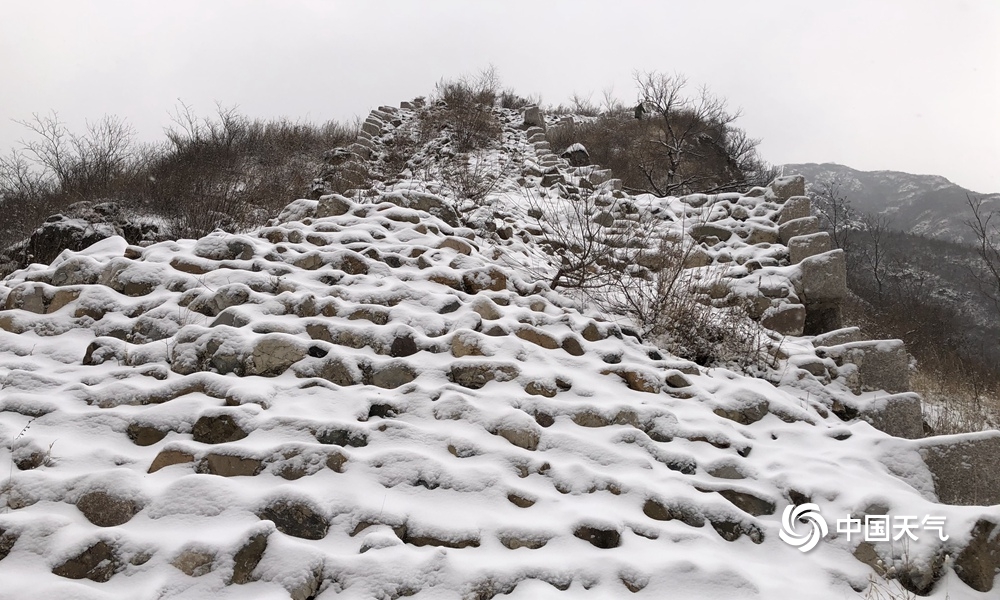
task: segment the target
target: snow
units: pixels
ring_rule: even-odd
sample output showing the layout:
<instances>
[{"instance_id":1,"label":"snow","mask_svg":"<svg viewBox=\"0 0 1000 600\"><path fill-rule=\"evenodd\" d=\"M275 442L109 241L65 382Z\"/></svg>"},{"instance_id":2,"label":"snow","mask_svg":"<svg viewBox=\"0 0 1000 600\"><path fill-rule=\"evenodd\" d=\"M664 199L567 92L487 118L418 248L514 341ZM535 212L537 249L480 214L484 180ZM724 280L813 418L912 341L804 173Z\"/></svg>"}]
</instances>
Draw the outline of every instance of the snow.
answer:
<instances>
[{"instance_id":1,"label":"snow","mask_svg":"<svg viewBox=\"0 0 1000 600\"><path fill-rule=\"evenodd\" d=\"M384 197L334 217L315 218L317 203L300 199L260 232L154 244L131 259L121 238L110 238L80 253L65 252L49 267L34 266L4 279L2 297L49 278L59 265L83 259L109 284L72 284L80 296L48 315L12 307L0 314L0 462L46 452L45 463L31 469L13 468L0 491L0 528L19 537L0 564L0 598L334 598L489 598L495 593L514 598L846 598L865 588L870 569L851 555L859 540L849 541L831 525L880 503L892 514L945 515L952 540L945 546L924 537L907 549L915 561L958 548L983 508L936 504L932 481L913 444L890 437L859 420L844 423L829 410L835 400L852 396L840 382L823 382L795 366L795 357L816 355L810 338L791 338L781 347L790 355L766 381L723 368L704 369L676 357L650 358L653 347L640 343L572 298L533 285L546 266L542 249L515 236L508 245L409 208L383 203ZM678 199L630 198L640 209L660 211L667 231L680 232L703 217L736 229L723 203L745 206L755 220L767 221L777 208L765 199L725 195L700 198L704 211ZM830 535L806 555L778 539L781 513L795 494L808 496L831 522ZM113 544L122 563L106 583L66 579L51 570L101 539ZM289 535L259 514L275 501L299 501L324 517L330 529L319 540ZM136 516L116 527L94 526L73 503L96 488L141 505ZM265 340L282 340L301 357L275 376L242 375ZM192 439L198 418L227 415L248 435L214 444ZM257 533L268 541L249 583L229 586L240 550ZM261 461L259 475L211 475L205 458L214 453ZM494 212L524 215L525 197L506 181L484 201ZM209 572L193 578L171 564L187 549L214 555ZM793 267L769 267L738 280L748 290L793 279ZM516 336L528 328L562 342L572 336L586 349L581 357ZM392 366L409 366L417 376L392 388L362 381ZM982 598L948 572L931 597ZM775 506L771 513L750 514L718 492L744 493ZM478 388L457 384L453 368L480 366L493 375ZM403 205L428 197L432 183L412 181L395 184ZM744 258L768 256L774 248L735 243L709 251ZM166 432L160 441L140 446L129 438L130 424ZM651 393L627 387L623 367L644 374L659 390ZM494 269L506 274L506 288L470 294L462 284L489 287ZM767 412L749 425L720 416L760 406ZM149 473L153 460L169 450L191 457ZM618 539L608 549L582 539L584 527ZM677 390L664 385L665 374L682 371L692 385ZM652 519L645 508L651 499L672 511L671 520ZM582 340L583 329L594 324L613 335L594 341ZM506 151L532 152L522 135L512 137ZM339 360L350 382L322 374ZM728 522L743 534L729 541L715 528ZM394 353L393 343L411 338L415 351ZM551 396L526 393L529 383L553 389ZM443 242L451 238L470 245L468 256ZM208 267L202 275L176 269L181 263ZM453 356L455 344L477 348L475 355ZM245 321L219 324L228 315Z\"/></svg>"}]
</instances>

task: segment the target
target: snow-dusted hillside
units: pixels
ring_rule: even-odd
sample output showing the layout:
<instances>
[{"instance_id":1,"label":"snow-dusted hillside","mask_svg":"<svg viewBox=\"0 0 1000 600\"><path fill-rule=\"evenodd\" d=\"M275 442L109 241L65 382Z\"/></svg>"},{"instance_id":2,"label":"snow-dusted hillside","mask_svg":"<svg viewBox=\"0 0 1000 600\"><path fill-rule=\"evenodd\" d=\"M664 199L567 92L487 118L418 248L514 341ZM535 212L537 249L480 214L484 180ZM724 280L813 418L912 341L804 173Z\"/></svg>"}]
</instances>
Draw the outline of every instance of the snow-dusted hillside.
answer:
<instances>
[{"instance_id":1,"label":"snow-dusted hillside","mask_svg":"<svg viewBox=\"0 0 1000 600\"><path fill-rule=\"evenodd\" d=\"M1000 208L1000 194L972 191L957 185L943 177L934 175L919 175L894 171L861 171L834 163L784 164L784 172L802 174L809 182L836 181L841 182L841 190L851 200L853 208L862 212L885 214L891 218L893 228L938 239L968 243L974 238L966 222L971 216L966 195L985 198L988 207Z\"/></svg>"},{"instance_id":2,"label":"snow-dusted hillside","mask_svg":"<svg viewBox=\"0 0 1000 600\"><path fill-rule=\"evenodd\" d=\"M135 248L116 237L15 273L0 283L0 463L11 462L0 496L0 598L494 598L847 598L863 596L876 573L890 563L909 585L937 598L991 598L999 546L995 480L980 467L981 450L998 444L996 432L934 441L894 437L881 430L920 437L919 399L874 383L899 380L899 343L859 341L851 328L812 336L772 334L771 365L758 377L681 360L623 333L621 324L544 285L544 253L534 238L524 199L589 186L602 198L624 200L663 219L663 230L701 239L699 270L719 270L733 291L767 294L761 313L806 315L804 306L833 297L808 274L835 265L838 251L809 253L790 239L815 236L801 201L790 201L779 185L731 195L664 200L621 193L603 171L570 168L512 111L503 111L505 142L486 161L517 155L520 167L478 203L452 203L439 182L404 176L353 198L334 196L293 202L271 226L243 235L220 234ZM918 541L867 543L835 526L866 515L944 517L947 542L922 525L912 530ZM814 502L830 529L808 553L779 537L787 506ZM376 110L365 146L376 159L384 136L417 113L409 108ZM816 520L792 525L801 536Z\"/></svg>"}]
</instances>

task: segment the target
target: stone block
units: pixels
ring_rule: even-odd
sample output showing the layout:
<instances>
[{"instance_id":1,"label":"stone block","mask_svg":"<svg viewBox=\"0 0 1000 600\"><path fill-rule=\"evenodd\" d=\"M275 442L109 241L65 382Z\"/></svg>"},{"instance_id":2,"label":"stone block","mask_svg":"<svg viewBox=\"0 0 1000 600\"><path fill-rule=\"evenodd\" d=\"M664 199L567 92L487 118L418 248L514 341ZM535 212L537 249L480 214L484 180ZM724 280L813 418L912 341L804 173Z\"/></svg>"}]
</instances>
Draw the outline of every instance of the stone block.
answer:
<instances>
[{"instance_id":1,"label":"stone block","mask_svg":"<svg viewBox=\"0 0 1000 600\"><path fill-rule=\"evenodd\" d=\"M531 127L540 127L544 132L545 124L544 114L538 106L527 106L524 111L524 125Z\"/></svg>"},{"instance_id":2,"label":"stone block","mask_svg":"<svg viewBox=\"0 0 1000 600\"><path fill-rule=\"evenodd\" d=\"M806 196L793 196L787 200L780 210L778 224L781 225L789 221L805 217L811 216L811 200Z\"/></svg>"},{"instance_id":3,"label":"stone block","mask_svg":"<svg viewBox=\"0 0 1000 600\"><path fill-rule=\"evenodd\" d=\"M801 175L790 175L776 178L768 187L777 201L783 202L794 196L805 196L805 178Z\"/></svg>"},{"instance_id":4,"label":"stone block","mask_svg":"<svg viewBox=\"0 0 1000 600\"><path fill-rule=\"evenodd\" d=\"M788 221L779 227L778 232L778 236L781 243L787 245L790 239L794 237L812 234L819 232L819 220L815 217L804 217Z\"/></svg>"},{"instance_id":5,"label":"stone block","mask_svg":"<svg viewBox=\"0 0 1000 600\"><path fill-rule=\"evenodd\" d=\"M860 409L860 418L868 422L874 427L892 436L909 439L915 439L923 437L922 403L919 395L911 393L877 397Z\"/></svg>"},{"instance_id":6,"label":"stone block","mask_svg":"<svg viewBox=\"0 0 1000 600\"><path fill-rule=\"evenodd\" d=\"M799 264L801 270L796 291L798 296L807 304L814 304L840 301L847 296L846 264L843 250L837 249L803 259Z\"/></svg>"},{"instance_id":7,"label":"stone block","mask_svg":"<svg viewBox=\"0 0 1000 600\"><path fill-rule=\"evenodd\" d=\"M932 437L921 441L919 452L932 475L936 492L941 503L955 505L990 506L1000 504L1000 469L996 469L1000 461L1000 431L989 431L977 433Z\"/></svg>"},{"instance_id":8,"label":"stone block","mask_svg":"<svg viewBox=\"0 0 1000 600\"><path fill-rule=\"evenodd\" d=\"M789 251L789 263L796 264L809 257L824 253L831 249L831 243L829 234L825 232L813 233L815 234L797 236L788 240L787 244Z\"/></svg>"},{"instance_id":9,"label":"stone block","mask_svg":"<svg viewBox=\"0 0 1000 600\"><path fill-rule=\"evenodd\" d=\"M798 336L802 335L806 316L806 309L804 305L798 304L784 304L777 307L770 308L765 311L761 320L761 325L764 327L784 335Z\"/></svg>"},{"instance_id":10,"label":"stone block","mask_svg":"<svg viewBox=\"0 0 1000 600\"><path fill-rule=\"evenodd\" d=\"M839 367L846 365L855 365L857 369L846 369L846 383L851 390L858 394L863 392L883 390L890 393L910 392L909 375L909 357L902 340L879 340L847 343L839 346L817 348L817 356L833 358Z\"/></svg>"}]
</instances>

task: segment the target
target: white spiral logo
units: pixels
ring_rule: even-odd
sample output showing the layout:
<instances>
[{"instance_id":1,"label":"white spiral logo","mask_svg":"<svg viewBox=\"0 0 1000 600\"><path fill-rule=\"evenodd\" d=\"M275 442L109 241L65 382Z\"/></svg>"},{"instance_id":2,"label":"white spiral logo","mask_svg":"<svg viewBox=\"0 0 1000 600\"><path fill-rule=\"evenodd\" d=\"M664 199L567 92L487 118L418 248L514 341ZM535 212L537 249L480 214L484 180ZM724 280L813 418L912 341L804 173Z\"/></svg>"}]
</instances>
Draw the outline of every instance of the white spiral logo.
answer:
<instances>
[{"instance_id":1,"label":"white spiral logo","mask_svg":"<svg viewBox=\"0 0 1000 600\"><path fill-rule=\"evenodd\" d=\"M818 543L820 539L828 534L828 525L820 513L819 507L813 503L807 503L796 507L791 505L785 508L782 515L782 525L779 534L780 539L804 553L813 549ZM810 531L804 535L795 532L795 523L803 518L809 523Z\"/></svg>"}]
</instances>

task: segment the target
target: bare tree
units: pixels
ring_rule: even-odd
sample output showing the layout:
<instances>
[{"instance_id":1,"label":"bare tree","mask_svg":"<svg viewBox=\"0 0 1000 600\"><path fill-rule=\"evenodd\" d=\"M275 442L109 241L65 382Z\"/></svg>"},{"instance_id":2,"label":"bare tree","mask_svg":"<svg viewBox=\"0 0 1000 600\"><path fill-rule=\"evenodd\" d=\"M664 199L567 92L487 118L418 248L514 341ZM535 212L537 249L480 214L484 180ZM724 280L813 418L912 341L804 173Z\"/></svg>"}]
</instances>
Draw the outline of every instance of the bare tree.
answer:
<instances>
[{"instance_id":1,"label":"bare tree","mask_svg":"<svg viewBox=\"0 0 1000 600\"><path fill-rule=\"evenodd\" d=\"M810 194L819 215L830 235L835 248L842 248L848 250L850 230L857 217L847 193L843 179L839 177L818 181L816 185L810 190Z\"/></svg>"},{"instance_id":2,"label":"bare tree","mask_svg":"<svg viewBox=\"0 0 1000 600\"><path fill-rule=\"evenodd\" d=\"M680 74L636 73L634 78L639 90L640 103L651 116L648 143L654 151L640 154L640 167L653 192L660 196L697 191L711 193L739 189L773 175L769 166L761 160L756 151L759 141L732 125L742 113L738 110L730 112L725 101L702 87L695 96L686 95L687 79Z\"/></svg>"},{"instance_id":3,"label":"bare tree","mask_svg":"<svg viewBox=\"0 0 1000 600\"><path fill-rule=\"evenodd\" d=\"M974 198L969 194L967 201L972 211L973 216L966 224L971 228L975 236L976 251L980 258L982 269L973 271L980 289L985 296L991 300L1000 316L1000 222L1000 210L986 210L983 198Z\"/></svg>"},{"instance_id":4,"label":"bare tree","mask_svg":"<svg viewBox=\"0 0 1000 600\"><path fill-rule=\"evenodd\" d=\"M865 243L861 250L861 256L867 271L876 287L877 298L881 306L884 297L888 274L888 267L889 263L888 248L889 218L882 214L865 214L861 219Z\"/></svg>"}]
</instances>

